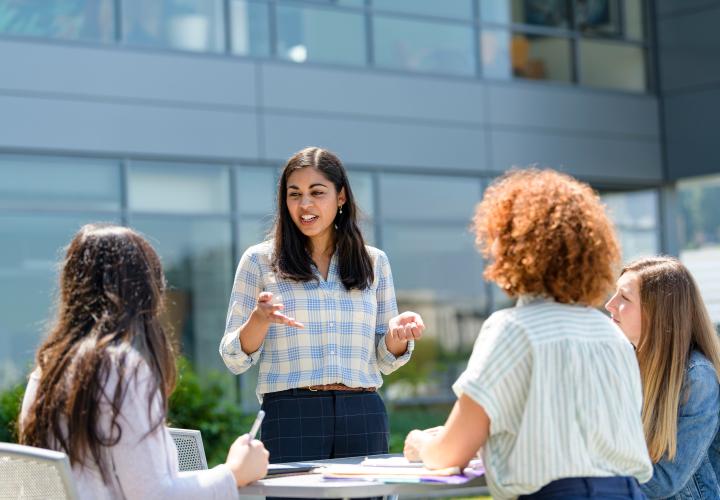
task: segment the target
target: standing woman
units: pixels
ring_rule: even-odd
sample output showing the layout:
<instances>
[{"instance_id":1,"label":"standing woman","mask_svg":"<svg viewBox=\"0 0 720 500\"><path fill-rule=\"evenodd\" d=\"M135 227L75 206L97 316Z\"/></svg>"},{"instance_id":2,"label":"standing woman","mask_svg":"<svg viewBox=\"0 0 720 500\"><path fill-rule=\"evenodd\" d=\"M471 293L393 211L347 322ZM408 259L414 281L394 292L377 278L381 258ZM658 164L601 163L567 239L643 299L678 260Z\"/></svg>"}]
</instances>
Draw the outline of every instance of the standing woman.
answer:
<instances>
[{"instance_id":1,"label":"standing woman","mask_svg":"<svg viewBox=\"0 0 720 500\"><path fill-rule=\"evenodd\" d=\"M654 466L653 478L641 487L649 498L704 499L720 499L720 388L718 376L720 372L720 343L696 284L688 270L678 260L668 257L651 257L636 260L625 267L617 283L617 291L606 306L612 317L635 347L642 379L644 400L642 414L645 436Z\"/></svg>"},{"instance_id":2,"label":"standing woman","mask_svg":"<svg viewBox=\"0 0 720 500\"><path fill-rule=\"evenodd\" d=\"M267 415L262 425L262 437L272 463L387 453L389 435L386 409L376 390L383 384L381 374L390 374L409 360L416 339L421 336L424 326L419 314L408 312L398 315L389 261L383 252L365 244L357 222L357 209L344 167L335 155L324 149L312 147L298 152L287 161L278 184L274 238L247 249L239 263L231 296L225 333L220 344L220 354L231 372L239 374L260 362L257 394Z\"/></svg>"},{"instance_id":3,"label":"standing woman","mask_svg":"<svg viewBox=\"0 0 720 500\"><path fill-rule=\"evenodd\" d=\"M22 404L19 435L21 444L62 451L68 455L81 499L235 499L238 488L265 476L268 460L267 452L259 441L249 441L247 434L231 445L226 463L209 470L178 473L177 450L165 424L168 402L176 380L174 348L160 321L165 285L160 259L148 242L128 227L90 224L81 228L70 244L61 271L57 319L48 337L41 345L36 356L36 368L31 375Z\"/></svg>"},{"instance_id":4,"label":"standing woman","mask_svg":"<svg viewBox=\"0 0 720 500\"><path fill-rule=\"evenodd\" d=\"M649 480L652 470L643 436L640 416L642 401L640 377L632 346L610 320L593 306L602 304L613 283L619 252L616 236L597 194L587 185L556 171L531 169L510 172L488 188L474 218L478 245L492 261L485 269L485 276L518 300L516 306L493 313L482 326L467 367L452 388L459 397L444 426L433 431L412 431L406 439L405 452L409 459L421 458L431 468L465 465L481 447L487 480L493 498L570 499L581 498L644 499L637 483Z\"/></svg>"}]
</instances>

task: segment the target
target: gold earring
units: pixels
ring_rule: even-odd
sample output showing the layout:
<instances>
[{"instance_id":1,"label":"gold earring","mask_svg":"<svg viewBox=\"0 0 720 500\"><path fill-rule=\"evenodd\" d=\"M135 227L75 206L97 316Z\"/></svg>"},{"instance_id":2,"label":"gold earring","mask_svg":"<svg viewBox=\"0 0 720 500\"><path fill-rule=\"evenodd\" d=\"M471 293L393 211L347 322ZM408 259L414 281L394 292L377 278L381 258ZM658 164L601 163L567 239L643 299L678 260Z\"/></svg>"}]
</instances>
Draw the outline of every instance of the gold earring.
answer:
<instances>
[{"instance_id":1,"label":"gold earring","mask_svg":"<svg viewBox=\"0 0 720 500\"><path fill-rule=\"evenodd\" d=\"M341 216L343 212L342 211L342 205L340 205L339 208L339 213Z\"/></svg>"}]
</instances>

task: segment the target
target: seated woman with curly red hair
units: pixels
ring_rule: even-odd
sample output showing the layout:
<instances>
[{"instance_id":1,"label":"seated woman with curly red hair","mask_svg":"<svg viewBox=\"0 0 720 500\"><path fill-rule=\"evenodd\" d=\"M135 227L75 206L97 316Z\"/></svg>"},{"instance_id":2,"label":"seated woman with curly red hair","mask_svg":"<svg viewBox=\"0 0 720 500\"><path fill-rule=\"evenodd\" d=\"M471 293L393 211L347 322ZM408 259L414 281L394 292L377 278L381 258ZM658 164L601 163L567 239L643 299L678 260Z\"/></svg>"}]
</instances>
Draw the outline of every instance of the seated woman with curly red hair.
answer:
<instances>
[{"instance_id":1,"label":"seated woman with curly red hair","mask_svg":"<svg viewBox=\"0 0 720 500\"><path fill-rule=\"evenodd\" d=\"M444 426L431 431L412 431L406 438L405 453L409 459L422 459L429 468L464 466L481 448L488 486L494 498L644 498L637 484L651 478L652 467L644 439L641 418L642 395L640 377L632 345L611 321L593 306L601 305L611 287L619 261L619 249L614 230L596 193L587 185L552 170L529 169L510 172L489 187L473 218L479 248L491 259L484 276L501 287L509 296L519 298L515 307L495 312L483 325L467 367L453 387L458 399Z\"/></svg>"}]
</instances>

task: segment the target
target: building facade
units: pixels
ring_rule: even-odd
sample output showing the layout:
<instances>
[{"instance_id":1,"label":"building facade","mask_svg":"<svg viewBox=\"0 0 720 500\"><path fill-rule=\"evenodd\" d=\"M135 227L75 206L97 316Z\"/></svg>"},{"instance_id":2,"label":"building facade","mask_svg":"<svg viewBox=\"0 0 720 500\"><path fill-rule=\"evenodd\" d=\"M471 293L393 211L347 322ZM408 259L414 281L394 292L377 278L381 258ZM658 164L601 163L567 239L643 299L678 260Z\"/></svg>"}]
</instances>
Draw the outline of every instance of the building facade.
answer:
<instances>
[{"instance_id":1,"label":"building facade","mask_svg":"<svg viewBox=\"0 0 720 500\"><path fill-rule=\"evenodd\" d=\"M148 236L161 254L170 286L167 317L188 356L201 371L225 370L217 353L236 261L246 247L263 239L271 224L277 173L291 153L311 144L332 149L344 160L363 212L366 238L389 254L401 307L418 309L430 323L424 349L462 358L486 315L510 302L482 279L483 259L476 253L468 227L472 211L486 185L513 165L552 166L591 183L604 197L617 224L626 258L648 253L690 251L704 263L720 237L718 214L702 215L720 188L720 159L710 131L720 118L706 104L718 102L720 66L707 39L720 12L715 2L615 0L79 0L52 2L0 0L0 296L0 377L6 384L23 376L51 315L58 259L73 233L85 222L108 221L130 225ZM247 402L254 386L250 375L240 385L226 372L229 391ZM436 394L448 384L404 387L399 375L397 394ZM703 60L688 60L686 50ZM705 124L693 117L700 110Z\"/></svg>"}]
</instances>

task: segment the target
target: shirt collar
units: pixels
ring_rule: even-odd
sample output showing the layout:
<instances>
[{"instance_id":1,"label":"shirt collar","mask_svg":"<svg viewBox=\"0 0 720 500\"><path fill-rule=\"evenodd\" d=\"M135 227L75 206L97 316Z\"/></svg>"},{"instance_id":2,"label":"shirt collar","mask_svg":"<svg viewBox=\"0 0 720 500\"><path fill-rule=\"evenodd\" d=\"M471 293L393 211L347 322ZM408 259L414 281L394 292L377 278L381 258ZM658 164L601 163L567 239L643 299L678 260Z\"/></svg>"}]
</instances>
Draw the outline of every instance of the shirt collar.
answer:
<instances>
[{"instance_id":1,"label":"shirt collar","mask_svg":"<svg viewBox=\"0 0 720 500\"><path fill-rule=\"evenodd\" d=\"M538 294L523 294L518 297L516 304L516 307L521 307L533 304L542 303L555 302L552 298L544 295Z\"/></svg>"}]
</instances>

